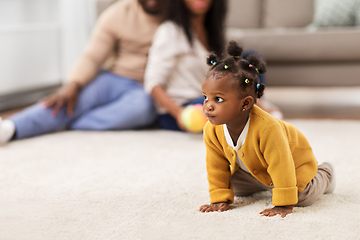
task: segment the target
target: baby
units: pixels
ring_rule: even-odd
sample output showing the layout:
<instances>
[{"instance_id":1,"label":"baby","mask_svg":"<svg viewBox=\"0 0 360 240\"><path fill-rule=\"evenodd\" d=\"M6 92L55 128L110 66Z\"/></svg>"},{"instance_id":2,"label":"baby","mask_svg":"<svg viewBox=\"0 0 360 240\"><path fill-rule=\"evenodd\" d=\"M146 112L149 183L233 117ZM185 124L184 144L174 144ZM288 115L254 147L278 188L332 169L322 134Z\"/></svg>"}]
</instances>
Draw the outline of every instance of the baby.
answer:
<instances>
[{"instance_id":1,"label":"baby","mask_svg":"<svg viewBox=\"0 0 360 240\"><path fill-rule=\"evenodd\" d=\"M209 121L204 128L204 139L206 147L206 158L210 197L211 204L200 206L200 212L221 211L226 211L234 200L234 196L247 196L262 191L272 191L272 203L274 207L260 212L265 216L274 216L279 214L283 217L292 212L294 206L306 206L312 204L324 193L330 193L334 191L335 183L332 165L328 163L318 164L311 147L304 135L292 125L276 118L265 112L255 105L257 99L264 94L265 84L259 84L258 74L266 73L266 64L263 58L255 55L250 55L245 59L241 59L242 49L235 41L230 41L227 51L230 56L221 60L214 54L208 55L207 62L211 67L202 85L204 100L203 111Z\"/></svg>"}]
</instances>

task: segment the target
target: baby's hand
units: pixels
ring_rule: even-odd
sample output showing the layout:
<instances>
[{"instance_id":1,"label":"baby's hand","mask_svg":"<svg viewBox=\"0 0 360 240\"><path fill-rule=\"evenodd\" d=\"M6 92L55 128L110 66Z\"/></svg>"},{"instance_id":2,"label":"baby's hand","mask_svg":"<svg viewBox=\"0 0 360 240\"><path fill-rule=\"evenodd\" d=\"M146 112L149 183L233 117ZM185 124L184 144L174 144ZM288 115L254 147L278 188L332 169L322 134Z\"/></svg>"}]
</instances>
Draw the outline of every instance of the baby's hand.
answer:
<instances>
[{"instance_id":1,"label":"baby's hand","mask_svg":"<svg viewBox=\"0 0 360 240\"><path fill-rule=\"evenodd\" d=\"M292 213L293 205L288 205L290 206L276 206L272 208L265 210L259 213L263 215L263 216L267 216L270 217L274 216L278 214L280 214L283 219L287 214L288 214Z\"/></svg>"},{"instance_id":2,"label":"baby's hand","mask_svg":"<svg viewBox=\"0 0 360 240\"><path fill-rule=\"evenodd\" d=\"M204 205L200 207L199 211L204 212L208 212L217 211L221 212L225 211L229 209L229 204L225 202L221 202L219 203L215 203L208 205Z\"/></svg>"}]
</instances>

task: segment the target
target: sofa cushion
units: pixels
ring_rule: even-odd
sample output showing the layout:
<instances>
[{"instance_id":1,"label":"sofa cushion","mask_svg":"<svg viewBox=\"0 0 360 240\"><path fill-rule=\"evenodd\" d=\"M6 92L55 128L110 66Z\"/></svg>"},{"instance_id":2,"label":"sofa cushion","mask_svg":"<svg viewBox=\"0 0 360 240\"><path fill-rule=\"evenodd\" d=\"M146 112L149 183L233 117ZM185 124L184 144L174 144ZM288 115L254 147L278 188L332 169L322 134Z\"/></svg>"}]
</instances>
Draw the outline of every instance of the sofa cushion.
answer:
<instances>
[{"instance_id":1,"label":"sofa cushion","mask_svg":"<svg viewBox=\"0 0 360 240\"><path fill-rule=\"evenodd\" d=\"M327 62L344 61L360 61L360 48L358 48L360 36L360 28L325 29L317 31L311 31L304 28L294 29L296 28L280 29L254 29L248 30L232 29L228 29L228 39L232 39L238 41L243 45L245 49L255 49L261 52L268 61L277 62L292 62L323 61Z\"/></svg>"},{"instance_id":2,"label":"sofa cushion","mask_svg":"<svg viewBox=\"0 0 360 240\"><path fill-rule=\"evenodd\" d=\"M316 0L314 21L312 26L319 27L334 27L351 26L360 25L360 0Z\"/></svg>"},{"instance_id":3,"label":"sofa cushion","mask_svg":"<svg viewBox=\"0 0 360 240\"><path fill-rule=\"evenodd\" d=\"M227 19L226 23L228 27L237 28L259 28L261 19L261 4L262 0L228 0L228 12Z\"/></svg>"},{"instance_id":4,"label":"sofa cushion","mask_svg":"<svg viewBox=\"0 0 360 240\"><path fill-rule=\"evenodd\" d=\"M313 18L314 9L314 5L313 0L263 0L263 15L262 24L264 28L289 27L303 27L311 23Z\"/></svg>"},{"instance_id":5,"label":"sofa cushion","mask_svg":"<svg viewBox=\"0 0 360 240\"><path fill-rule=\"evenodd\" d=\"M318 86L322 87L337 86L359 86L360 84L357 76L360 76L360 62L333 62L329 63L319 62L312 63L294 64L288 63L280 64L276 64L269 63L267 67L266 80L266 86Z\"/></svg>"}]
</instances>

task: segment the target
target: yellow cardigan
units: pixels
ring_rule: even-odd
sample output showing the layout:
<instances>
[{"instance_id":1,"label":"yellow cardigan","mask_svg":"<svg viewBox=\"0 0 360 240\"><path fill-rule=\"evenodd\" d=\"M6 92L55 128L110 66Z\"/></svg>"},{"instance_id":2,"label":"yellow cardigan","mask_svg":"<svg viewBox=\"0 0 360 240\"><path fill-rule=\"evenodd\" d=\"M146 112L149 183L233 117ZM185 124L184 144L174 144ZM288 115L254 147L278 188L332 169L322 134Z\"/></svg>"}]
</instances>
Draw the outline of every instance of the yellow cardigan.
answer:
<instances>
[{"instance_id":1,"label":"yellow cardigan","mask_svg":"<svg viewBox=\"0 0 360 240\"><path fill-rule=\"evenodd\" d=\"M273 117L255 105L250 112L250 119L249 128L245 142L238 152L239 156L252 175L261 182L268 186L274 186L273 190L272 205L277 206L292 205L298 203L298 195L313 178L317 172L318 164L311 147L304 135L292 125ZM206 157L209 188L211 203L222 202L228 201L232 203L234 199L234 194L230 178L239 167L236 163L236 151L228 145L225 138L222 125L213 125L208 122L204 128L204 139L206 147Z\"/></svg>"}]
</instances>

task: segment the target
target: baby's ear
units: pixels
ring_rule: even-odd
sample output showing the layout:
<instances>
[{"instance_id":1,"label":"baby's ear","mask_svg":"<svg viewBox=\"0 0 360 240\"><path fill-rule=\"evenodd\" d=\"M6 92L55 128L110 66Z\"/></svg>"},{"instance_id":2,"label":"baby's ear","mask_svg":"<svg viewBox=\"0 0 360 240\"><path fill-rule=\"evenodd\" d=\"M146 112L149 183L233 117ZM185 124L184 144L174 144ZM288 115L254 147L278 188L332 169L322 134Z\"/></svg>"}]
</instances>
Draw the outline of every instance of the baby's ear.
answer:
<instances>
[{"instance_id":1,"label":"baby's ear","mask_svg":"<svg viewBox=\"0 0 360 240\"><path fill-rule=\"evenodd\" d=\"M266 64L265 60L259 55L251 54L246 58L249 63L256 69L259 74L263 74L267 72Z\"/></svg>"},{"instance_id":2,"label":"baby's ear","mask_svg":"<svg viewBox=\"0 0 360 240\"><path fill-rule=\"evenodd\" d=\"M250 110L253 105L255 104L255 99L251 96L250 95L246 96L246 97L242 99L242 108L245 109L244 111Z\"/></svg>"},{"instance_id":3,"label":"baby's ear","mask_svg":"<svg viewBox=\"0 0 360 240\"><path fill-rule=\"evenodd\" d=\"M210 53L212 54L209 54L206 60L206 63L210 66L214 66L219 62L219 58L218 57L215 53Z\"/></svg>"}]
</instances>

